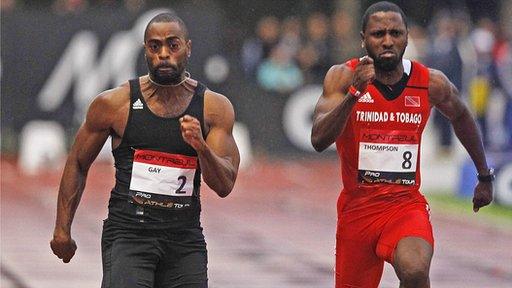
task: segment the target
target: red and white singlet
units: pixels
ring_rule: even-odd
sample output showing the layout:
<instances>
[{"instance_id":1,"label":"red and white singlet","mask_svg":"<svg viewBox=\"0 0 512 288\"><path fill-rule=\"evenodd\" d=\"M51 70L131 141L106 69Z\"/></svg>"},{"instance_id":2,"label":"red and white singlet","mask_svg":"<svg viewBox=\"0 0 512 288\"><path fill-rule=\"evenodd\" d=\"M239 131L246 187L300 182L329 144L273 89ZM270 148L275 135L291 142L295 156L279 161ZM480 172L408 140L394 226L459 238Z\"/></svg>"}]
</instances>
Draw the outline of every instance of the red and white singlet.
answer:
<instances>
[{"instance_id":1,"label":"red and white singlet","mask_svg":"<svg viewBox=\"0 0 512 288\"><path fill-rule=\"evenodd\" d=\"M337 150L341 161L342 180L344 186L342 194L349 198L361 196L371 198L384 194L407 191L418 191L420 184L420 154L421 136L430 114L431 107L428 97L429 69L418 62L403 59L404 72L410 76L402 92L392 100L387 100L374 83L368 85L366 91L361 91L362 95L354 106L348 122L343 132L336 141ZM345 63L350 69L355 69L359 59L353 59Z\"/></svg>"}]
</instances>

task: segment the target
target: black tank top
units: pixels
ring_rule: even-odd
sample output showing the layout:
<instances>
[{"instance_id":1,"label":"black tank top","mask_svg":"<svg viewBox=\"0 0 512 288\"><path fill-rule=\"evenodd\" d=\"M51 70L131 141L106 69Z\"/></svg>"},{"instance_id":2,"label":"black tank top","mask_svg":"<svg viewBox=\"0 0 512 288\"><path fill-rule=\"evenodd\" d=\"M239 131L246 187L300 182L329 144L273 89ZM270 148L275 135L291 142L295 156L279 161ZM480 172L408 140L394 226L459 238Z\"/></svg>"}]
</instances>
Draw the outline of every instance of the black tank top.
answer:
<instances>
[{"instance_id":1,"label":"black tank top","mask_svg":"<svg viewBox=\"0 0 512 288\"><path fill-rule=\"evenodd\" d=\"M116 184L112 191L109 203L109 220L127 226L138 228L181 228L200 227L200 194L201 174L196 151L184 141L181 135L179 118L186 114L197 118L201 124L203 135L205 130L203 115L205 86L199 82L190 103L182 115L171 118L159 117L150 110L141 93L139 79L129 80L130 88L130 107L128 121L120 145L112 151L115 160L116 176Z\"/></svg>"}]
</instances>

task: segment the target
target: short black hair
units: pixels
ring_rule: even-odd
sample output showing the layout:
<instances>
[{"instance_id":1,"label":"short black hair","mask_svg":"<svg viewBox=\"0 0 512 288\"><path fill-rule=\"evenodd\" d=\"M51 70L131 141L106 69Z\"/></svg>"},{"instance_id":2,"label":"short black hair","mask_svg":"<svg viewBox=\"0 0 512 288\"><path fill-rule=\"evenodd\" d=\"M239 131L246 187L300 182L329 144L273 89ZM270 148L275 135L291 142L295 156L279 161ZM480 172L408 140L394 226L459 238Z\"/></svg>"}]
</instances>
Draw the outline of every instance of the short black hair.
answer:
<instances>
[{"instance_id":1,"label":"short black hair","mask_svg":"<svg viewBox=\"0 0 512 288\"><path fill-rule=\"evenodd\" d=\"M370 16L378 12L395 12L400 14L404 23L407 29L407 19L404 12L403 11L399 6L393 3L386 1L381 1L376 3L369 6L363 15L362 22L362 32L364 33L366 29Z\"/></svg>"},{"instance_id":2,"label":"short black hair","mask_svg":"<svg viewBox=\"0 0 512 288\"><path fill-rule=\"evenodd\" d=\"M183 31L185 35L185 39L187 40L189 39L188 30L183 20L178 16L174 13L168 12L164 12L166 13L161 13L152 18L147 25L144 32L144 41L146 40L147 34L150 26L154 23L169 23L173 22L178 23L178 24Z\"/></svg>"}]
</instances>

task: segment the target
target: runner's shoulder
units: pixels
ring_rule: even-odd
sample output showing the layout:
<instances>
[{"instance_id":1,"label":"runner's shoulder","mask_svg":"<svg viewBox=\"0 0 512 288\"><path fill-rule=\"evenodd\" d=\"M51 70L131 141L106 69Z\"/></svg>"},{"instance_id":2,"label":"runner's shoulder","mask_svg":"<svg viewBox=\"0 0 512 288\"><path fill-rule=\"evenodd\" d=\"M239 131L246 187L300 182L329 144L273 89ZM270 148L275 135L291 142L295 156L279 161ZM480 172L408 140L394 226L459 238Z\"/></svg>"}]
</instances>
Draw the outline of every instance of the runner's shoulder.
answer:
<instances>
[{"instance_id":1,"label":"runner's shoulder","mask_svg":"<svg viewBox=\"0 0 512 288\"><path fill-rule=\"evenodd\" d=\"M439 88L445 88L449 87L450 82L446 75L441 71L436 69L430 68L428 68L429 74L429 85L430 87Z\"/></svg>"},{"instance_id":2,"label":"runner's shoulder","mask_svg":"<svg viewBox=\"0 0 512 288\"><path fill-rule=\"evenodd\" d=\"M216 123L230 123L234 122L235 115L233 106L231 102L227 97L222 94L215 92L211 90L207 89L204 94L205 100L204 98L205 119L206 123L210 125Z\"/></svg>"},{"instance_id":3,"label":"runner's shoulder","mask_svg":"<svg viewBox=\"0 0 512 288\"><path fill-rule=\"evenodd\" d=\"M127 81L119 86L108 90L104 91L95 97L91 104L91 109L98 109L102 111L108 111L112 112L116 111L123 106L128 105L130 101L130 87Z\"/></svg>"},{"instance_id":4,"label":"runner's shoulder","mask_svg":"<svg viewBox=\"0 0 512 288\"><path fill-rule=\"evenodd\" d=\"M429 83L428 88L430 101L432 105L436 105L437 103L442 102L445 98L449 96L452 90L452 85L454 89L455 88L448 78L444 73L440 71L435 69L429 68Z\"/></svg>"},{"instance_id":5,"label":"runner's shoulder","mask_svg":"<svg viewBox=\"0 0 512 288\"><path fill-rule=\"evenodd\" d=\"M324 92L329 93L339 93L340 91L345 92L348 88L352 82L353 74L354 74L353 69L346 63L341 64L337 64L332 66L328 71L325 77L324 84Z\"/></svg>"},{"instance_id":6,"label":"runner's shoulder","mask_svg":"<svg viewBox=\"0 0 512 288\"><path fill-rule=\"evenodd\" d=\"M204 95L205 99L205 108L211 109L215 111L220 110L233 110L233 107L231 101L224 95L213 91L208 89L207 88Z\"/></svg>"}]
</instances>

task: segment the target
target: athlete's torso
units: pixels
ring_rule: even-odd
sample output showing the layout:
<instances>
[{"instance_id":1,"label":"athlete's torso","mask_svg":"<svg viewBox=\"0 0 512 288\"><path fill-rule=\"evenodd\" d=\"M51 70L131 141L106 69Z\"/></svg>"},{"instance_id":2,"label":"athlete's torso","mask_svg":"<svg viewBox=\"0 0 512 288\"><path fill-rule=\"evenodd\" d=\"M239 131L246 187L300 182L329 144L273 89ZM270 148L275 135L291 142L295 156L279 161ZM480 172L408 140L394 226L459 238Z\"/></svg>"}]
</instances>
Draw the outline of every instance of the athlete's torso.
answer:
<instances>
[{"instance_id":1,"label":"athlete's torso","mask_svg":"<svg viewBox=\"0 0 512 288\"><path fill-rule=\"evenodd\" d=\"M137 227L172 228L179 228L200 226L199 220L200 212L200 182L201 174L196 151L182 139L180 128L179 116L166 118L158 116L151 111L141 92L139 79L129 81L130 87L130 104L128 118L121 142L112 152L115 160L116 174L116 184L112 192L109 204L109 220L129 226ZM198 83L189 105L181 115L187 114L198 119L205 132L203 115L205 86Z\"/></svg>"},{"instance_id":2,"label":"athlete's torso","mask_svg":"<svg viewBox=\"0 0 512 288\"><path fill-rule=\"evenodd\" d=\"M429 70L421 64L413 61L403 60L404 74L402 89L392 91L376 83L369 84L366 91L362 91L362 95L353 108L347 124L343 132L336 141L337 150L341 161L341 166L344 198L364 198L369 199L384 195L399 194L406 191L418 192L420 184L420 152L421 136L429 117L431 108L428 95ZM352 59L345 64L350 68L355 69L359 59Z\"/></svg>"}]
</instances>

